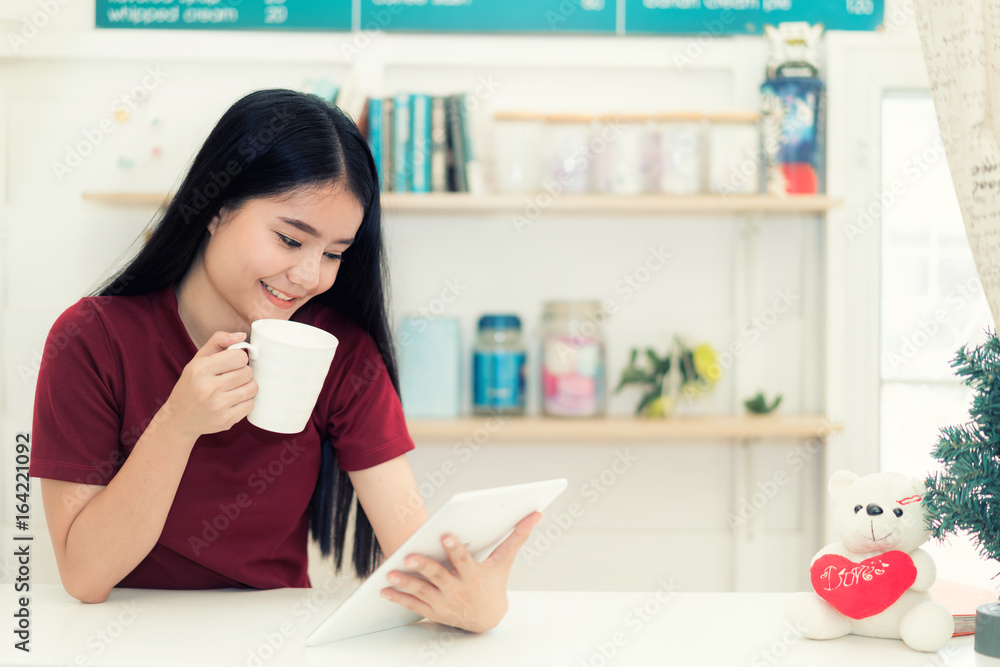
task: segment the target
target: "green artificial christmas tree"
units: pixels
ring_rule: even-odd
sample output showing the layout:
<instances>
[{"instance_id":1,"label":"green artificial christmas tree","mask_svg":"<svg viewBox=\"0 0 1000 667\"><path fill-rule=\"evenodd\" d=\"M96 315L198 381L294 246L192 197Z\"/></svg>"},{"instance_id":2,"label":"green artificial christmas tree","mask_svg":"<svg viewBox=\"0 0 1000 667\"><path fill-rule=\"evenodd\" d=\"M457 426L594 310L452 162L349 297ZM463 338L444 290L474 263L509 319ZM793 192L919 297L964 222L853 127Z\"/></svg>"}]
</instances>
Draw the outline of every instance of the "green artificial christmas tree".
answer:
<instances>
[{"instance_id":1,"label":"green artificial christmas tree","mask_svg":"<svg viewBox=\"0 0 1000 667\"><path fill-rule=\"evenodd\" d=\"M927 480L928 490L924 501L933 537L940 539L949 534L968 532L982 556L1000 562L1000 422L1000 342L994 332L987 331L988 339L984 344L971 350L962 345L951 365L975 392L970 412L971 422L943 428L933 455L942 463L943 470L929 475Z\"/></svg>"}]
</instances>

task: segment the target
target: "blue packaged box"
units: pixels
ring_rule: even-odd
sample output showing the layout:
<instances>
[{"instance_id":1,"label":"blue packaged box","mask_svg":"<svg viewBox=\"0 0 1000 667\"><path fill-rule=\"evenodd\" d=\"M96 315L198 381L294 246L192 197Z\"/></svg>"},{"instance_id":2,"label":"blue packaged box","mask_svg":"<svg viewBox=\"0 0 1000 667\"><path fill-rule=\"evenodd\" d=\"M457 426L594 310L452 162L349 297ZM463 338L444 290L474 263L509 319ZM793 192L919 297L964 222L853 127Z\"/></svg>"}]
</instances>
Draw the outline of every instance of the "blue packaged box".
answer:
<instances>
[{"instance_id":1,"label":"blue packaged box","mask_svg":"<svg viewBox=\"0 0 1000 667\"><path fill-rule=\"evenodd\" d=\"M811 77L768 78L761 87L762 103L762 141L765 163L765 191L769 194L817 194L825 191L824 123L824 84L819 78Z\"/></svg>"},{"instance_id":2,"label":"blue packaged box","mask_svg":"<svg viewBox=\"0 0 1000 667\"><path fill-rule=\"evenodd\" d=\"M404 412L408 418L430 418L443 419L456 418L460 415L461 399L461 342L459 320L452 318L403 317L396 342L399 353L399 373L401 396Z\"/></svg>"}]
</instances>

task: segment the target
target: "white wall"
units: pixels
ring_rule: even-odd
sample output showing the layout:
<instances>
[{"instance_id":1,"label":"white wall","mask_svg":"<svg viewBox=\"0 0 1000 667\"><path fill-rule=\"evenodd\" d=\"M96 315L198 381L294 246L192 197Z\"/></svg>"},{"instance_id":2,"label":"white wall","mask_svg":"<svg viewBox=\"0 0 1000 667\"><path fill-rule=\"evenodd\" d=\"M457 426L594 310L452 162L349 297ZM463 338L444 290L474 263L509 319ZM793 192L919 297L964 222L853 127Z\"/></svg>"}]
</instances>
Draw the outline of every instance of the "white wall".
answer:
<instances>
[{"instance_id":1,"label":"white wall","mask_svg":"<svg viewBox=\"0 0 1000 667\"><path fill-rule=\"evenodd\" d=\"M2 309L2 479L5 531L10 531L11 455L14 433L29 429L35 369L48 327L60 312L92 289L148 222L154 211L81 202L83 190L165 190L174 185L211 127L227 106L249 90L274 86L300 88L307 77L341 79L354 67L371 94L469 90L483 79L499 82L484 108L624 110L753 108L766 56L760 39L530 37L213 33L93 31L93 1L77 0L67 4L20 50L0 45L0 84L5 102L6 193L0 230ZM860 391L853 378L841 372L831 384L823 368L845 361L824 351L825 302L850 296L823 285L825 266L822 222L815 216L544 216L519 234L506 214L429 216L389 214L385 221L391 258L393 316L397 317L430 304L453 278L468 287L445 313L460 318L468 347L480 312L503 309L522 313L528 341L537 340L543 301L564 298L616 298L622 308L607 325L609 377L617 379L631 345L663 345L676 333L726 349L751 317L767 308L781 289L800 296L794 307L748 346L711 397L685 408L690 412L733 413L757 388L783 393L786 413L817 412ZM515 588L647 590L670 578L688 590L790 590L803 586L805 565L815 548L821 512L800 506L799 495L823 485L819 455L801 473L789 469L787 454L802 443L739 443L720 441L654 445L488 444L426 499L431 510L456 490L563 475L572 483L542 526L558 537L530 561L522 557L511 581ZM162 76L126 124L116 126L70 174L57 179L52 167L106 118L119 97L140 85L151 70ZM754 538L740 547L725 518L780 471L791 477L758 514ZM674 255L641 291L626 301L612 287L644 262L651 245ZM640 460L592 503L582 487L627 448ZM410 459L419 481L429 480L454 453L451 442L421 443ZM34 2L5 2L0 11L0 33L20 32L39 6ZM913 42L905 20L885 35L857 35L852 43ZM555 530L554 518L577 500L587 511L566 530ZM34 582L58 581L50 561L35 560ZM864 467L864 448L835 439L834 446L863 454L837 460ZM38 486L33 489L33 532L44 538ZM635 394L613 397L610 413L629 414ZM850 167L839 163L829 182L851 182ZM123 155L138 161L141 168L126 174L116 166ZM696 56L691 64L677 67L677 53ZM165 150L159 161L149 158L154 142ZM363 47L348 60L343 46ZM537 359L532 359L530 378L537 378ZM851 140L843 135L830 137L831 144ZM842 119L829 119L846 134ZM865 77L862 67L847 77Z\"/></svg>"}]
</instances>

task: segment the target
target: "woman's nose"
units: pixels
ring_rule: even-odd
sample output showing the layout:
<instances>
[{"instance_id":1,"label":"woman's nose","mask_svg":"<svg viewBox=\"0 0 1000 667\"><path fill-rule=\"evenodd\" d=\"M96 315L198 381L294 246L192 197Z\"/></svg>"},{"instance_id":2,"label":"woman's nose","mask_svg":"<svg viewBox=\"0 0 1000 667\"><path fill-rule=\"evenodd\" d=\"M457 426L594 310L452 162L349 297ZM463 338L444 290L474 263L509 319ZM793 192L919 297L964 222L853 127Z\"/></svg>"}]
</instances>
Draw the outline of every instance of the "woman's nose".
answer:
<instances>
[{"instance_id":1,"label":"woman's nose","mask_svg":"<svg viewBox=\"0 0 1000 667\"><path fill-rule=\"evenodd\" d=\"M319 284L320 276L320 260L312 257L307 257L297 264L290 272L290 279L307 289L315 288Z\"/></svg>"}]
</instances>

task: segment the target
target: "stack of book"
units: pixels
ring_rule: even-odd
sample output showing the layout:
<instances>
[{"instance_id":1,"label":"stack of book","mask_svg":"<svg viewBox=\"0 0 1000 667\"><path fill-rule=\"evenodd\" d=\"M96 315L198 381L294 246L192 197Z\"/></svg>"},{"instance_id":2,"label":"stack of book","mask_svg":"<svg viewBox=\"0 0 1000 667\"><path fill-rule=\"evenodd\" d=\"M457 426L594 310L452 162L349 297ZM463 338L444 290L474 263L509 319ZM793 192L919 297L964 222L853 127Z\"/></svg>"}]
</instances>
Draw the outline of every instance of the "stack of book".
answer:
<instances>
[{"instance_id":1,"label":"stack of book","mask_svg":"<svg viewBox=\"0 0 1000 667\"><path fill-rule=\"evenodd\" d=\"M955 620L955 627L954 636L975 634L976 609L979 605L998 601L998 591L946 580L938 579L928 591L932 598L949 609Z\"/></svg>"},{"instance_id":2,"label":"stack of book","mask_svg":"<svg viewBox=\"0 0 1000 667\"><path fill-rule=\"evenodd\" d=\"M393 96L368 99L366 124L368 140L379 171L382 190L400 192L467 192L477 194L483 191L483 178L473 145L468 101L470 95L463 93L444 96L402 93Z\"/></svg>"}]
</instances>

